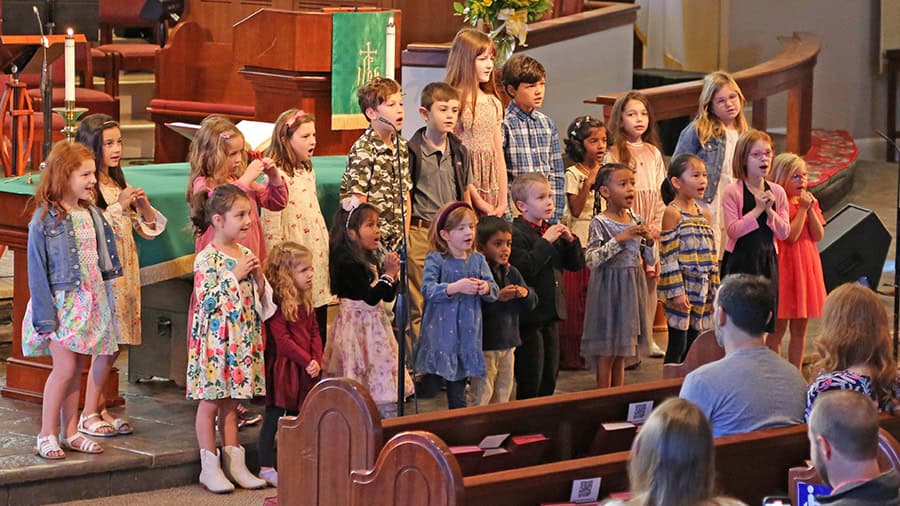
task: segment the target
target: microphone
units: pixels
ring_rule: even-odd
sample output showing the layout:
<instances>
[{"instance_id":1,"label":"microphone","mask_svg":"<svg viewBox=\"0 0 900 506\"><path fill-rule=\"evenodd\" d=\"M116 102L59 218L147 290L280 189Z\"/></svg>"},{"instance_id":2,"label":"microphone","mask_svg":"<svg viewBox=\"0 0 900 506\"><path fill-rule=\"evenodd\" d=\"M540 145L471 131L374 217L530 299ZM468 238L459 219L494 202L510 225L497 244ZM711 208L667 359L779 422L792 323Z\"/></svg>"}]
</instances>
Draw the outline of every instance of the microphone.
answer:
<instances>
[{"instance_id":1,"label":"microphone","mask_svg":"<svg viewBox=\"0 0 900 506\"><path fill-rule=\"evenodd\" d=\"M899 152L900 152L900 146L892 139L882 132L877 130L873 131L879 136L889 143L892 147Z\"/></svg>"},{"instance_id":2,"label":"microphone","mask_svg":"<svg viewBox=\"0 0 900 506\"><path fill-rule=\"evenodd\" d=\"M380 115L377 119L377 121L378 121L389 126L396 132L398 131L397 127L389 120L381 116Z\"/></svg>"},{"instance_id":3,"label":"microphone","mask_svg":"<svg viewBox=\"0 0 900 506\"><path fill-rule=\"evenodd\" d=\"M638 226L643 225L643 221L641 217L635 213L631 208L626 208L627 213L630 217ZM643 252L647 245L646 243L646 239L642 236L640 243L640 248Z\"/></svg>"}]
</instances>

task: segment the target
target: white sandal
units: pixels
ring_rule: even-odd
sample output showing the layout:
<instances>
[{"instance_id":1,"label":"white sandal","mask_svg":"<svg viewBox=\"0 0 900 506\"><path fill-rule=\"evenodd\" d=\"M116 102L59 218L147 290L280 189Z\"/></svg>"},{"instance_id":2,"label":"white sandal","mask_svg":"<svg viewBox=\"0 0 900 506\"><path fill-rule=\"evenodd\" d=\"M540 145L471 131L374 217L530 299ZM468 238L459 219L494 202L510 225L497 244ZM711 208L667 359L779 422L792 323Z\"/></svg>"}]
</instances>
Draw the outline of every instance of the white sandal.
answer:
<instances>
[{"instance_id":1,"label":"white sandal","mask_svg":"<svg viewBox=\"0 0 900 506\"><path fill-rule=\"evenodd\" d=\"M62 447L74 451L89 454L96 454L103 453L104 449L97 443L80 433L77 433L70 438L60 438L60 443Z\"/></svg>"},{"instance_id":2,"label":"white sandal","mask_svg":"<svg viewBox=\"0 0 900 506\"><path fill-rule=\"evenodd\" d=\"M65 458L65 454L59 444L57 436L51 434L51 435L42 436L38 435L37 438L37 444L36 449L40 457L50 460L57 460ZM51 455L55 452L60 452L60 455Z\"/></svg>"},{"instance_id":3,"label":"white sandal","mask_svg":"<svg viewBox=\"0 0 900 506\"><path fill-rule=\"evenodd\" d=\"M83 413L79 418L77 429L79 432L96 437L113 437L118 435L117 429L111 424L102 419L99 413L93 413L85 415ZM86 421L94 417L98 418L98 421L92 423L88 426L85 425ZM108 428L109 432L100 432L99 428Z\"/></svg>"},{"instance_id":4,"label":"white sandal","mask_svg":"<svg viewBox=\"0 0 900 506\"><path fill-rule=\"evenodd\" d=\"M133 433L133 429L130 422L122 418L114 418L111 425L115 428L117 435L129 435ZM105 408L100 412L101 418L104 416L112 417Z\"/></svg>"}]
</instances>

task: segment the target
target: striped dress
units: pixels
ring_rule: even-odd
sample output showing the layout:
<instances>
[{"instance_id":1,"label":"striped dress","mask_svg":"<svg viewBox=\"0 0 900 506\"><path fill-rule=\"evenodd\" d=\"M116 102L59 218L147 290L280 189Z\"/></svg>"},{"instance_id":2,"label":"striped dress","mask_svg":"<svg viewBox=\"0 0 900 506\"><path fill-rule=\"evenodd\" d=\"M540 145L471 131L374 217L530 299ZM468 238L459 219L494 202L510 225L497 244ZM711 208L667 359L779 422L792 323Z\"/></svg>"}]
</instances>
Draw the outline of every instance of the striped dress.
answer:
<instances>
[{"instance_id":1,"label":"striped dress","mask_svg":"<svg viewBox=\"0 0 900 506\"><path fill-rule=\"evenodd\" d=\"M691 214L679 208L682 217L674 229L662 232L660 244L661 272L657 288L660 298L665 301L665 311L668 325L675 329L686 330L690 327L701 332L713 328L713 300L720 281L714 231L698 205L696 214ZM672 307L669 300L686 293L691 306L690 312L683 312Z\"/></svg>"}]
</instances>

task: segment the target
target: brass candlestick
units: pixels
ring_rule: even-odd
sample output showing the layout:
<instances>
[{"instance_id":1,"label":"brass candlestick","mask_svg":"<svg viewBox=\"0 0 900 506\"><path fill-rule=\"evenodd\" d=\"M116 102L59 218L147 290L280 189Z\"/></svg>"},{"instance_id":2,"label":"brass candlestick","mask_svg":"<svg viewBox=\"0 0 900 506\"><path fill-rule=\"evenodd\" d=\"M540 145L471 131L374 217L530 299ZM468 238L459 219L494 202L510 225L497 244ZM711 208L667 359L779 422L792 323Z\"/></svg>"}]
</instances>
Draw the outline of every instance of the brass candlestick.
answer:
<instances>
[{"instance_id":1,"label":"brass candlestick","mask_svg":"<svg viewBox=\"0 0 900 506\"><path fill-rule=\"evenodd\" d=\"M61 116L65 122L65 126L61 131L64 135L67 142L71 143L74 142L77 129L77 119L89 109L81 107L75 107L75 101L66 101L64 107L58 107L51 109Z\"/></svg>"}]
</instances>

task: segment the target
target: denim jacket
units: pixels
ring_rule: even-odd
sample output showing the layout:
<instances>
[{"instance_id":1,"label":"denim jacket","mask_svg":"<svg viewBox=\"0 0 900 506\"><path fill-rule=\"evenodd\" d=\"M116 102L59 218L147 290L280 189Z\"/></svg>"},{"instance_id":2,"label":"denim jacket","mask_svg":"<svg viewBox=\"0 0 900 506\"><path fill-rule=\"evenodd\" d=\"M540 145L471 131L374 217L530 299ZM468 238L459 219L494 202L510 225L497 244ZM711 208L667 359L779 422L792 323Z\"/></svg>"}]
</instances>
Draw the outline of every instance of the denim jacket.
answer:
<instances>
[{"instance_id":1,"label":"denim jacket","mask_svg":"<svg viewBox=\"0 0 900 506\"><path fill-rule=\"evenodd\" d=\"M41 215L43 208L36 210L28 226L27 259L28 280L32 305L32 324L38 333L47 333L55 331L58 325L56 309L54 303L54 292L58 290L73 290L79 287L81 282L81 274L80 263L71 216L58 221L60 211L51 205L43 217ZM122 268L116 247L114 233L111 227L97 207L91 205L88 209L92 219L96 236L100 271L104 281L121 276Z\"/></svg>"},{"instance_id":2,"label":"denim jacket","mask_svg":"<svg viewBox=\"0 0 900 506\"><path fill-rule=\"evenodd\" d=\"M703 198L708 204L713 202L719 183L726 150L726 137L710 137L705 146L701 145L695 124L692 122L681 131L673 156L683 153L689 153L697 156L706 164L708 184Z\"/></svg>"}]
</instances>

